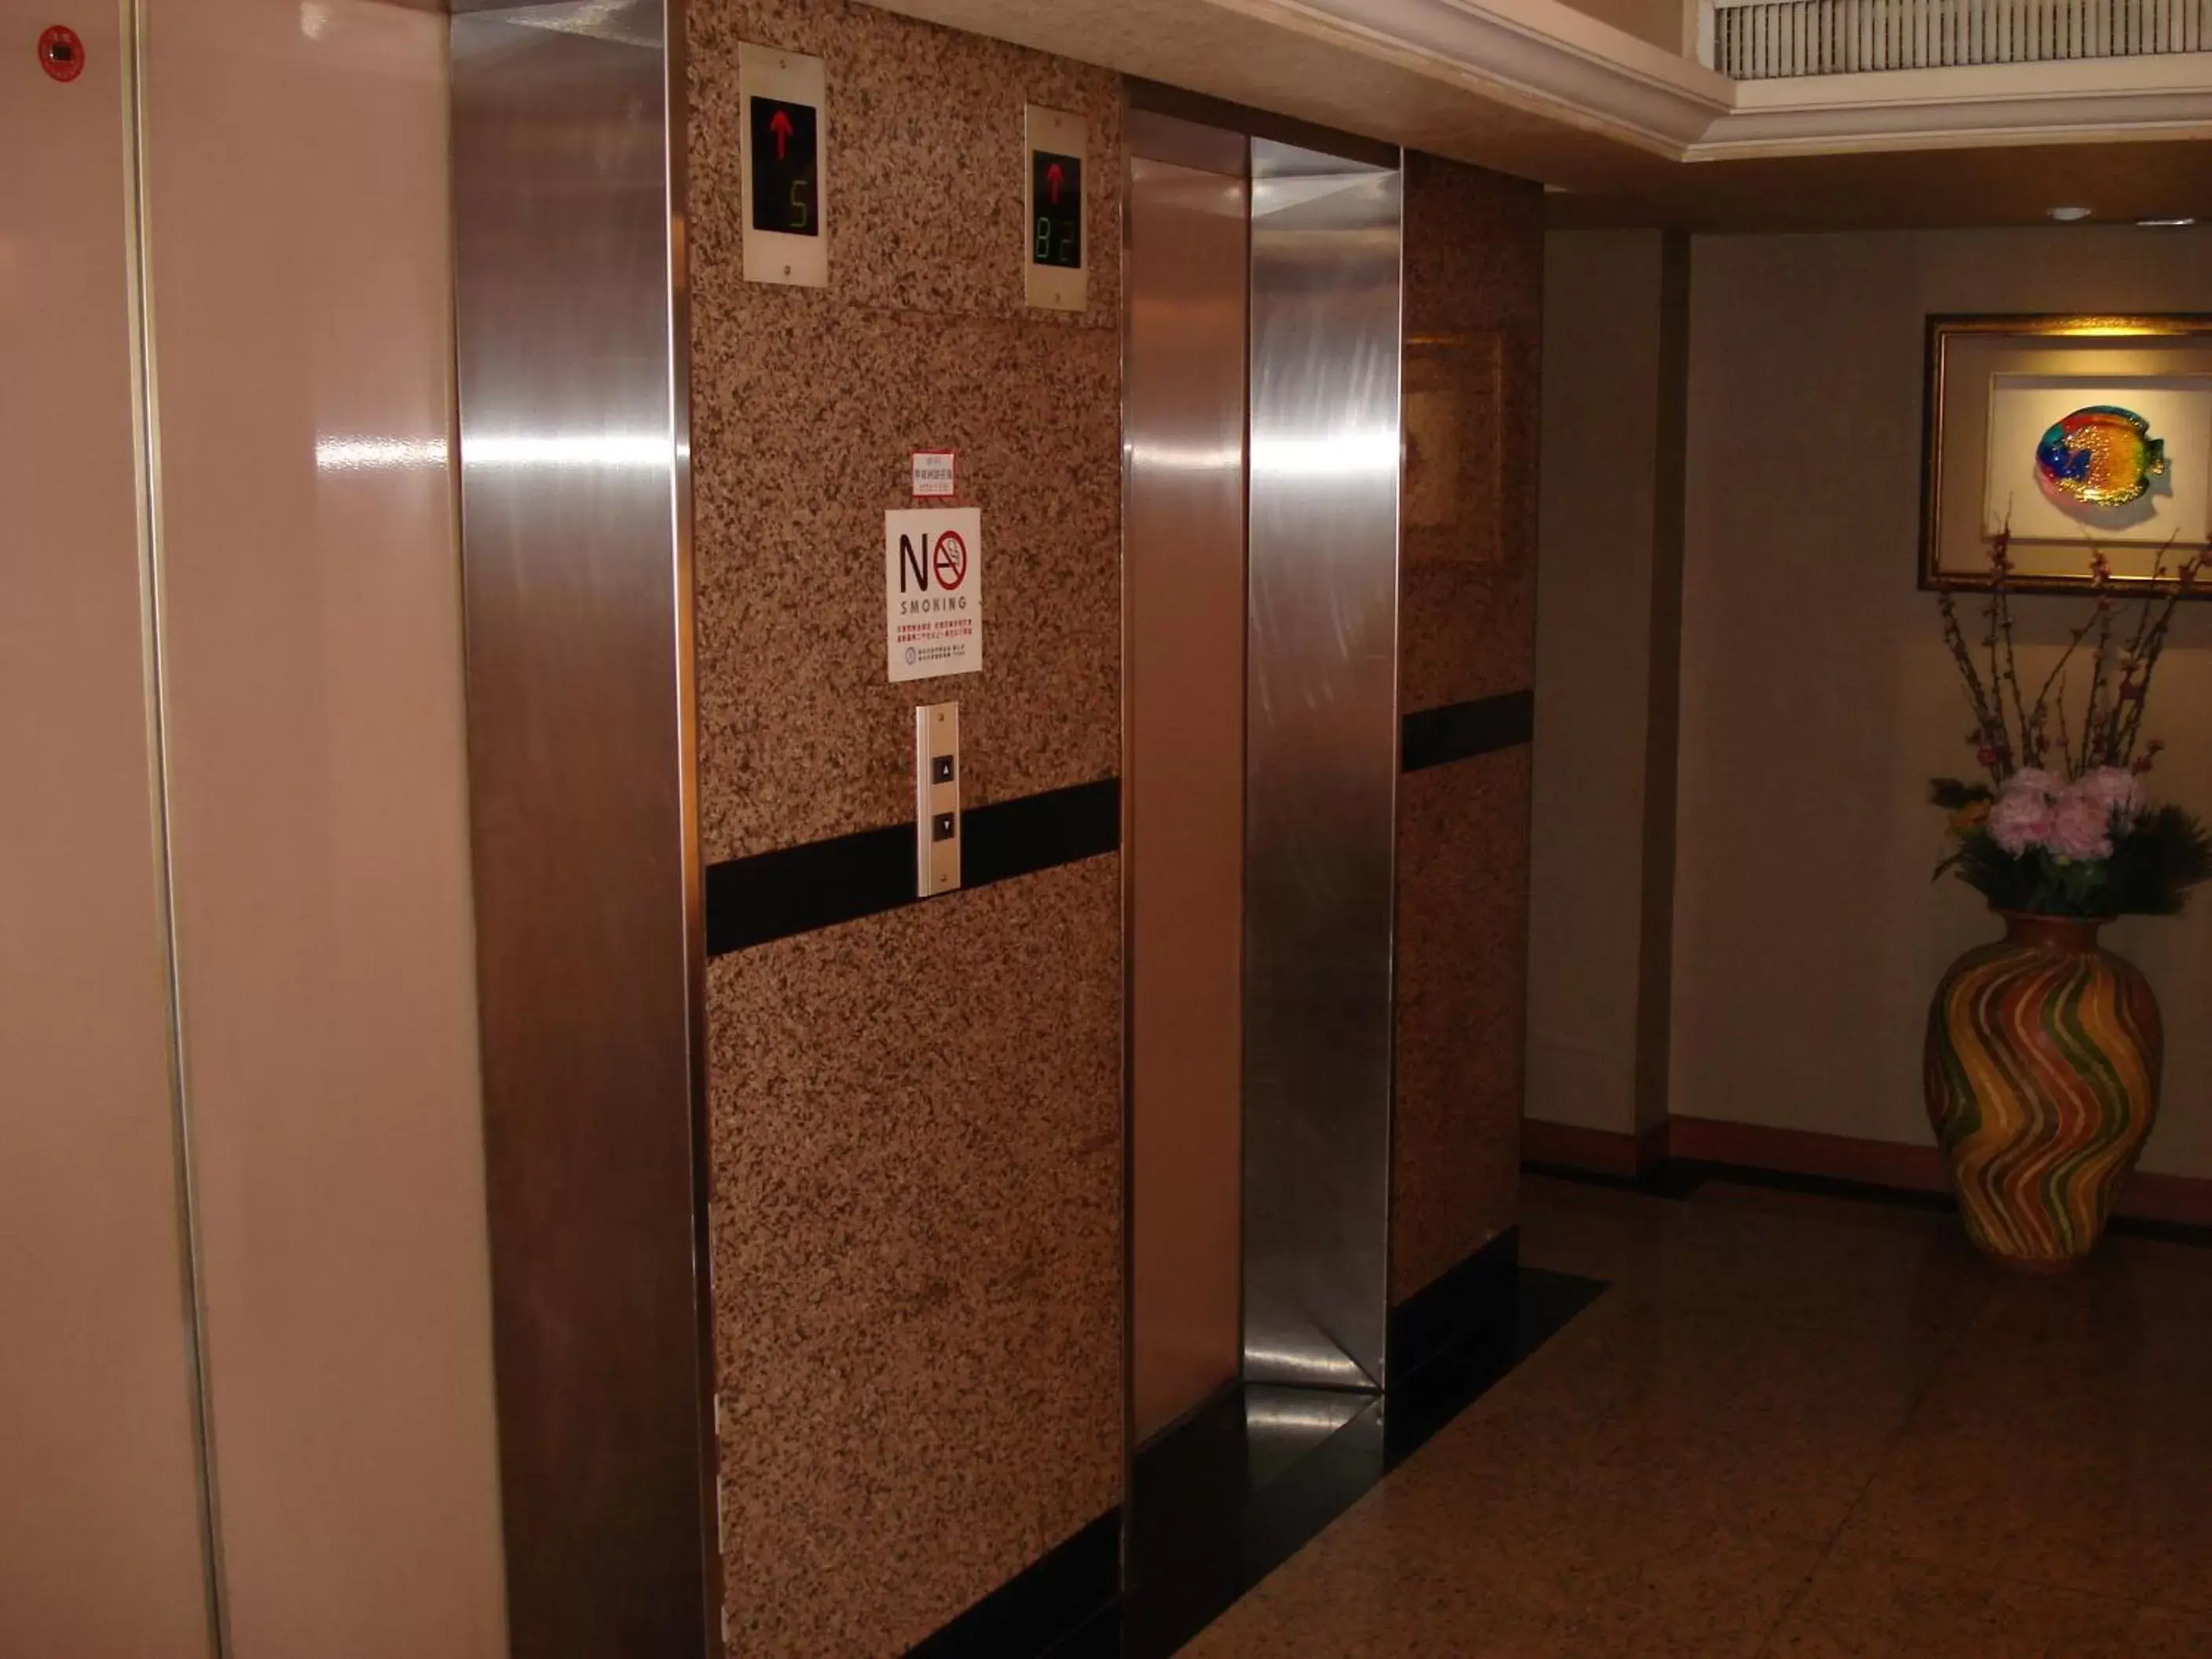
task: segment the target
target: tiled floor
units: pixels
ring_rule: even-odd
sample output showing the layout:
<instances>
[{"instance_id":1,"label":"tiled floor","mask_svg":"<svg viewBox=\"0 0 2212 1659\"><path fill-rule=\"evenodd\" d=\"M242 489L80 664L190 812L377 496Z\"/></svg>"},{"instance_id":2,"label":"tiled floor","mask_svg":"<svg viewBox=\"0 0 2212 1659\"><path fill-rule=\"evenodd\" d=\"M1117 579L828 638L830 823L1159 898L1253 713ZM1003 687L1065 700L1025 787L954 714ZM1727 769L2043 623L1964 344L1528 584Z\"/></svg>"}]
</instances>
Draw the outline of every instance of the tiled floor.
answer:
<instances>
[{"instance_id":1,"label":"tiled floor","mask_svg":"<svg viewBox=\"0 0 2212 1659\"><path fill-rule=\"evenodd\" d=\"M1524 1188L1523 1260L1614 1281L1613 1290L1184 1650L1192 1656L2203 1656L2212 1659L2212 1250L2116 1238L2080 1273L2056 1280L2010 1275L1976 1259L1945 1215L1718 1184L1686 1203L1532 1178Z\"/></svg>"}]
</instances>

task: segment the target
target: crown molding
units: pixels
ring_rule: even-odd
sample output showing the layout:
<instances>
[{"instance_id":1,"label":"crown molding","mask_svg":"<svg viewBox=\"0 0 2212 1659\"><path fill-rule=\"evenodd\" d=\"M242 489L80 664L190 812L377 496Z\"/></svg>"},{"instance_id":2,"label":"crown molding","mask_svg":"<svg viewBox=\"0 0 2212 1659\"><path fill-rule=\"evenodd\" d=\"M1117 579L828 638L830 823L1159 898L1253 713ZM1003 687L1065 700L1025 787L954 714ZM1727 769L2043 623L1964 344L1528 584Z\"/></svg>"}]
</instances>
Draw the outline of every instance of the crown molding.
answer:
<instances>
[{"instance_id":1,"label":"crown molding","mask_svg":"<svg viewBox=\"0 0 2212 1659\"><path fill-rule=\"evenodd\" d=\"M1447 82L1493 100L1676 160L1732 106L1735 83L1710 69L1613 27L1553 0L1211 0L1210 3Z\"/></svg>"},{"instance_id":2,"label":"crown molding","mask_svg":"<svg viewBox=\"0 0 2212 1659\"><path fill-rule=\"evenodd\" d=\"M1209 0L1212 4L1415 70L1492 100L1682 162L1879 150L2212 136L2212 53L1963 67L1737 82L1550 0Z\"/></svg>"},{"instance_id":3,"label":"crown molding","mask_svg":"<svg viewBox=\"0 0 2212 1659\"><path fill-rule=\"evenodd\" d=\"M1547 182L1585 188L1646 159L1703 163L1765 157L2212 137L2212 52L1813 76L1740 82L1555 0L872 0L893 11L1066 55L1206 94L1276 110L1388 143L1418 145Z\"/></svg>"}]
</instances>

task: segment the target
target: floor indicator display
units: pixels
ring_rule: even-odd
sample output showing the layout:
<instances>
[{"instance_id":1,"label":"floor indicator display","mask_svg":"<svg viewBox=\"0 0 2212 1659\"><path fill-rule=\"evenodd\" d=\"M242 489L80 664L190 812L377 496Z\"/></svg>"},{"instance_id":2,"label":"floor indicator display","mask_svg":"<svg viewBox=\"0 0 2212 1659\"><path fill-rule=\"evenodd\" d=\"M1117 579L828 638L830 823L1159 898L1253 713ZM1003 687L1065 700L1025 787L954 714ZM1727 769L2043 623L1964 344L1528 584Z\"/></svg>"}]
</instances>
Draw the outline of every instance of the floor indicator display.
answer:
<instances>
[{"instance_id":1,"label":"floor indicator display","mask_svg":"<svg viewBox=\"0 0 2212 1659\"><path fill-rule=\"evenodd\" d=\"M1026 301L1032 307L1081 313L1087 305L1088 247L1085 229L1087 127L1083 117L1031 105L1026 110L1024 186L1027 208L1024 258Z\"/></svg>"},{"instance_id":2,"label":"floor indicator display","mask_svg":"<svg viewBox=\"0 0 2212 1659\"><path fill-rule=\"evenodd\" d=\"M804 286L828 284L828 205L825 179L826 78L823 60L748 44L739 45L739 89L744 113L740 128L743 189L743 266L746 280Z\"/></svg>"}]
</instances>

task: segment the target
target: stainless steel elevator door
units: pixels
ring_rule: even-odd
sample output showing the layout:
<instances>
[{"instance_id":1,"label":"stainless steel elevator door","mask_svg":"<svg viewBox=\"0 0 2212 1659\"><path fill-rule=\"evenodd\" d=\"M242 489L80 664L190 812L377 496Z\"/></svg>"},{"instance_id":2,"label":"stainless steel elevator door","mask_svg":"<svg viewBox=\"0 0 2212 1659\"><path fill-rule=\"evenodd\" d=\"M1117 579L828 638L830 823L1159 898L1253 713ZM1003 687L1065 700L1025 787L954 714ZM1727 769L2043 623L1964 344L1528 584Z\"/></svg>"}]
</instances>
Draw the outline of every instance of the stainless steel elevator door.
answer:
<instances>
[{"instance_id":1,"label":"stainless steel elevator door","mask_svg":"<svg viewBox=\"0 0 2212 1659\"><path fill-rule=\"evenodd\" d=\"M1245 1374L1250 1381L1365 1388L1383 1383L1387 1319L1395 786L1398 769L1396 644L1400 460L1401 194L1399 173L1255 137L1251 150L1245 1119Z\"/></svg>"},{"instance_id":2,"label":"stainless steel elevator door","mask_svg":"<svg viewBox=\"0 0 2212 1659\"><path fill-rule=\"evenodd\" d=\"M1244 178L1144 157L1134 133L1129 179L1125 408L1127 742L1123 778L1129 794L1133 1412L1137 1438L1147 1437L1237 1376L1240 1360L1240 1080L1245 586L1243 523L1248 198ZM1243 139L1218 134L1239 164Z\"/></svg>"}]
</instances>

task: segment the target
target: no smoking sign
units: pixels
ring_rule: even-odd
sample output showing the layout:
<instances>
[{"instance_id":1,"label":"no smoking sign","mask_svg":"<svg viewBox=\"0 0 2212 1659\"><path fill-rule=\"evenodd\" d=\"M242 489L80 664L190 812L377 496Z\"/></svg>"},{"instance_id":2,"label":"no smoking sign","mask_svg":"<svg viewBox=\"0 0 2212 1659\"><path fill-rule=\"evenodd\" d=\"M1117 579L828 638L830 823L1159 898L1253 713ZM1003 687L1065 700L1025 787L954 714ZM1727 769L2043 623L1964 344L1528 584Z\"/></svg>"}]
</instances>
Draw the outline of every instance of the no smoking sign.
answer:
<instances>
[{"instance_id":1,"label":"no smoking sign","mask_svg":"<svg viewBox=\"0 0 2212 1659\"><path fill-rule=\"evenodd\" d=\"M982 546L980 508L896 509L885 514L886 665L890 683L979 672L982 665Z\"/></svg>"}]
</instances>

